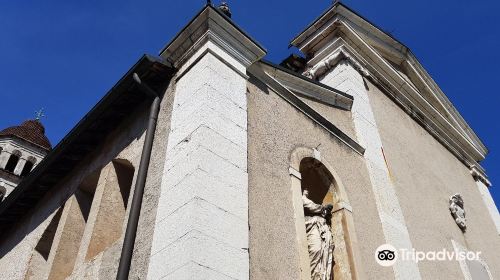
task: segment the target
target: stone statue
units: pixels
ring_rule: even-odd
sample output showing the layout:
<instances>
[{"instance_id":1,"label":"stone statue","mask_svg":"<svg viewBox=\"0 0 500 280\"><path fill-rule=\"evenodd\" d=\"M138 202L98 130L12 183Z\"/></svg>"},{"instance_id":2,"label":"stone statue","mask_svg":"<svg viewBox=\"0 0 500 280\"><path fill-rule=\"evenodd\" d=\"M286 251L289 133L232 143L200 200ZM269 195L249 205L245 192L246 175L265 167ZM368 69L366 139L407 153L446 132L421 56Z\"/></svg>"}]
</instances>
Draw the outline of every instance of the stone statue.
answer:
<instances>
[{"instance_id":1,"label":"stone statue","mask_svg":"<svg viewBox=\"0 0 500 280\"><path fill-rule=\"evenodd\" d=\"M331 212L334 207L330 204L325 206L315 203L308 198L309 193L306 188L303 192L302 198L304 210L306 230L308 242L308 248L310 259L312 280L333 280L333 252L334 248L333 239L331 231Z\"/></svg>"},{"instance_id":2,"label":"stone statue","mask_svg":"<svg viewBox=\"0 0 500 280\"><path fill-rule=\"evenodd\" d=\"M230 18L231 18L232 14L230 9L228 3L224 1L222 1L218 8L221 12Z\"/></svg>"},{"instance_id":3,"label":"stone statue","mask_svg":"<svg viewBox=\"0 0 500 280\"><path fill-rule=\"evenodd\" d=\"M453 217L454 217L455 221L460 228L464 231L466 230L466 222L464 206L464 202L462 197L460 194L456 194L452 196L451 196L449 200L450 205L449 208Z\"/></svg>"}]
</instances>

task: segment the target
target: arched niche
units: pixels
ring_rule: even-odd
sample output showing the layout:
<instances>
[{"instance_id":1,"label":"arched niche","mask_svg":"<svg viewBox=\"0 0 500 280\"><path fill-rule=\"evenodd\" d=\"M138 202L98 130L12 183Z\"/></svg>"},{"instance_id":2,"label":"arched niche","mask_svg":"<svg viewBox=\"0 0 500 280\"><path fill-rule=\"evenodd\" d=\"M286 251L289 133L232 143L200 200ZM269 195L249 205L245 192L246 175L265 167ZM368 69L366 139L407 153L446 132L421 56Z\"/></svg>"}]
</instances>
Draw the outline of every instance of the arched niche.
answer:
<instances>
[{"instance_id":1,"label":"arched niche","mask_svg":"<svg viewBox=\"0 0 500 280\"><path fill-rule=\"evenodd\" d=\"M294 210L296 228L301 271L301 279L311 279L309 258L303 206L302 201L302 191L306 186L309 191L309 198L316 203L325 205L331 203L334 207L332 213L332 233L335 246L334 253L334 257L335 263L333 268L334 274L334 279L365 279L360 263L360 255L356 235L354 229L354 225L351 207L343 184L339 176L327 161L321 158L321 153L317 150L303 147L299 147L291 154L289 172L291 180L291 187Z\"/></svg>"},{"instance_id":2,"label":"arched niche","mask_svg":"<svg viewBox=\"0 0 500 280\"><path fill-rule=\"evenodd\" d=\"M60 220L64 206L63 204L57 211L44 231L34 249L29 262L27 271L25 275L25 280L30 280L43 279L47 278L48 272L50 268L49 261L49 257L55 236L57 228L60 222Z\"/></svg>"},{"instance_id":3,"label":"arched niche","mask_svg":"<svg viewBox=\"0 0 500 280\"><path fill-rule=\"evenodd\" d=\"M129 196L135 172L135 168L128 160L122 159L115 159L103 169L104 180L101 181L98 187L99 201L98 205L91 206L96 210L95 220L93 221L91 237L85 256L85 261L89 261L118 241L123 233L123 225L126 218Z\"/></svg>"},{"instance_id":4,"label":"arched niche","mask_svg":"<svg viewBox=\"0 0 500 280\"><path fill-rule=\"evenodd\" d=\"M65 202L62 214L61 223L58 225L56 237L54 241L54 245L51 250L49 261L50 269L48 279L54 280L65 279L71 275L75 267L77 257L82 239L89 217L91 206L94 200L95 193L100 176L101 170L97 170L84 177L80 184L71 197Z\"/></svg>"}]
</instances>

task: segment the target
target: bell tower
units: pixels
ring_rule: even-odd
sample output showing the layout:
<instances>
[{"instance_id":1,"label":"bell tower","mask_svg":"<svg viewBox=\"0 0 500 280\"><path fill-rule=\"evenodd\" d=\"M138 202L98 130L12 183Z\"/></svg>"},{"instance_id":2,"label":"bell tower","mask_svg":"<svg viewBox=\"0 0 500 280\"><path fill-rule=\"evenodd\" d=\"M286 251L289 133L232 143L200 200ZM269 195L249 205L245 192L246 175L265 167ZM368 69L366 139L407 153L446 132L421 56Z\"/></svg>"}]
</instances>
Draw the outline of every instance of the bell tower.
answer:
<instances>
[{"instance_id":1,"label":"bell tower","mask_svg":"<svg viewBox=\"0 0 500 280\"><path fill-rule=\"evenodd\" d=\"M33 170L50 151L52 148L51 144L45 134L45 128L39 119L40 113L36 119L24 121L21 125L9 127L0 131L0 202L5 197L9 195L21 181L25 177Z\"/></svg>"}]
</instances>

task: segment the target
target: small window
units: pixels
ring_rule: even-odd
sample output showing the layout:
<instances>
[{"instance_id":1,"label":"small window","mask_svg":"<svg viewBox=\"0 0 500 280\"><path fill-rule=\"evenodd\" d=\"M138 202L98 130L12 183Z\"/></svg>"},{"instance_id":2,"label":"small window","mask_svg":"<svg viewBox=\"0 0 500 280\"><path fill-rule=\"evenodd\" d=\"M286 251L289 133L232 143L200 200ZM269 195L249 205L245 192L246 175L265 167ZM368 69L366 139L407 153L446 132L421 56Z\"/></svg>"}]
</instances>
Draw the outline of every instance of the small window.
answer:
<instances>
[{"instance_id":1,"label":"small window","mask_svg":"<svg viewBox=\"0 0 500 280\"><path fill-rule=\"evenodd\" d=\"M9 172L13 173L15 170L19 161L21 154L19 151L14 151L11 155L6 165L5 170Z\"/></svg>"}]
</instances>

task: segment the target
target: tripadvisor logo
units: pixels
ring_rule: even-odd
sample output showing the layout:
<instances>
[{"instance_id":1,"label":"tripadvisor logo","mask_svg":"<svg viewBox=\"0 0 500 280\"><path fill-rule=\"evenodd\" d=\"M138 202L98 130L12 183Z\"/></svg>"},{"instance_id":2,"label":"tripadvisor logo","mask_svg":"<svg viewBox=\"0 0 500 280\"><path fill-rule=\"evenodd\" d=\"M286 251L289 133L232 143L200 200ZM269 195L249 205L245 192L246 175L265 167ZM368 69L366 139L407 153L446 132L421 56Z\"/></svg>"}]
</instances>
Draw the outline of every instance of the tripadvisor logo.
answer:
<instances>
[{"instance_id":1,"label":"tripadvisor logo","mask_svg":"<svg viewBox=\"0 0 500 280\"><path fill-rule=\"evenodd\" d=\"M396 248L389 244L385 244L378 247L375 252L375 258L377 262L379 265L387 267L391 266L395 264L398 258L398 256Z\"/></svg>"},{"instance_id":2,"label":"tripadvisor logo","mask_svg":"<svg viewBox=\"0 0 500 280\"><path fill-rule=\"evenodd\" d=\"M386 267L393 266L398 260L405 261L412 261L416 263L423 261L466 261L464 260L473 261L479 261L480 259L481 252L463 251L447 251L446 249L442 249L439 251L430 251L426 252L403 248L398 250L393 246L389 244L385 244L378 247L375 252L375 259L379 265Z\"/></svg>"}]
</instances>

